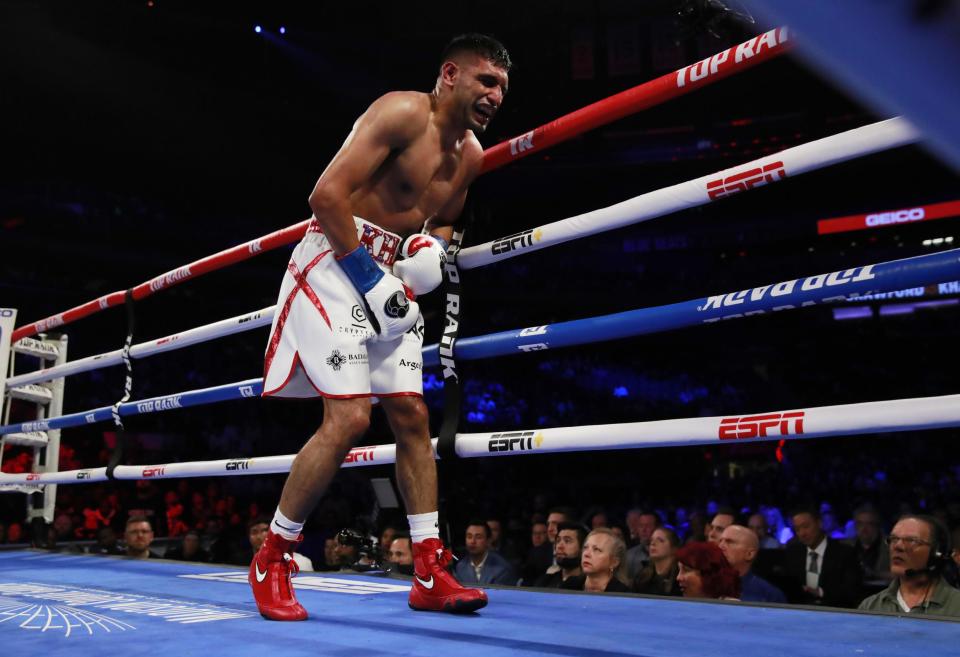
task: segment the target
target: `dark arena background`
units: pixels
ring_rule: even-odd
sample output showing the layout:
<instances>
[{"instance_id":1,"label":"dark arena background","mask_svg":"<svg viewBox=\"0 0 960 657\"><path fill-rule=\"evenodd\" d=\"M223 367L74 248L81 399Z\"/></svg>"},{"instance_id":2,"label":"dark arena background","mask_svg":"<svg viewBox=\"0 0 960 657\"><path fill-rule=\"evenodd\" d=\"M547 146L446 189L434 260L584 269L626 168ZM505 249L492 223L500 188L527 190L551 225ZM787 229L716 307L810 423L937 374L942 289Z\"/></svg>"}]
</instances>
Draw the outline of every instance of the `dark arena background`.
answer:
<instances>
[{"instance_id":1,"label":"dark arena background","mask_svg":"<svg viewBox=\"0 0 960 657\"><path fill-rule=\"evenodd\" d=\"M389 90L432 90L446 41L463 32L491 33L506 45L515 64L502 108L481 141L486 149L588 105L706 58L780 25L749 4L669 0L589 2L327 3L146 0L67 2L0 0L0 307L15 309L21 327L309 218L308 194L368 104ZM710 604L645 596L559 595L531 589L531 529L557 507L569 507L576 522L620 528L629 547L636 539L628 512L652 512L684 541L703 540L715 513L728 509L741 525L759 513L768 529L757 567L772 583L781 582L794 509L816 508L827 536L857 546L856 512L873 509L885 535L903 513L931 514L960 536L960 436L954 427L801 439L796 430L773 440L557 453L515 452L505 457L440 461L441 534L462 555L470 519L499 520L498 549L514 567L522 588L495 589L475 625L407 612L402 579L342 574L335 587L309 572L302 599L320 621L344 628L361 617L371 636L334 639L309 626L289 635L319 655L352 652L415 654L472 647L484 654L728 655L758 636L755 654L950 654L958 634L954 623L917 620L908 630L889 617L852 611L887 582L866 572L857 597L829 612L803 605ZM960 269L952 276L864 297L613 340L460 363L462 434L723 416L957 394ZM711 202L462 273L462 338L659 306L873 264L951 251L960 245L960 183L955 166L922 135L919 142L829 166ZM14 602L49 587L114 590L112 577L141 577L155 588L137 594L190 599L199 614L226 604L226 615L176 650L270 650L285 627L261 622L245 585L249 522L275 510L284 474L61 484L51 523L28 515L23 492L0 494L0 638L29 650L74 650L62 632L34 631ZM482 176L471 189L465 216L465 248L525 231L895 116L793 50L735 75L569 139ZM294 454L322 421L322 402L244 399L126 418L121 464L145 465ZM273 305L294 243L169 288L134 304L136 344ZM396 483L392 465L343 469L307 523L302 551L320 572L351 564L324 550L340 529L354 529L364 549L388 527L406 531L405 510L389 500ZM133 362L133 401L262 376L267 327ZM103 527L122 537L130 513L146 512L154 523L154 556L171 557L188 531L198 532L207 564L169 564L89 557ZM128 333L127 313L118 306L46 333L68 335L70 361L121 348ZM112 422L63 429L59 469L103 468L119 442ZM111 405L124 395L125 368L112 366L66 379L63 415ZM104 610L99 633L98 645L125 649L164 634L165 620ZM436 437L445 411L442 369L424 367L424 392ZM3 445L2 473L21 474L42 470L33 447ZM422 297L427 345L438 343L445 325L443 292ZM948 25L960 35L957 2L895 2ZM363 446L393 442L384 416L376 407ZM33 421L37 406L13 399L0 424ZM372 597L368 606L339 602L338 585ZM543 623L579 609L585 616L571 625ZM229 596L206 595L198 587L222 580ZM18 354L15 374L37 368L37 360ZM857 216L835 233L823 220ZM139 639L109 622L143 629ZM513 615L497 622L497 601Z\"/></svg>"}]
</instances>

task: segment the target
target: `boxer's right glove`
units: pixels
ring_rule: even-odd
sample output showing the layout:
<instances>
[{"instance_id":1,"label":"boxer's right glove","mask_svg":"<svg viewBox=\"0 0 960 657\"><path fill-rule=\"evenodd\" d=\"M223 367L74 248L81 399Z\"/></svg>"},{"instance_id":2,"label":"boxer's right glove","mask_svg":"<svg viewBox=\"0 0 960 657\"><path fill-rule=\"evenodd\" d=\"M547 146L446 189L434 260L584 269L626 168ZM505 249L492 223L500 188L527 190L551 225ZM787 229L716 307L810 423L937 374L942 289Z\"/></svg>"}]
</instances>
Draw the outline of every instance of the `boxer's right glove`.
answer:
<instances>
[{"instance_id":1,"label":"boxer's right glove","mask_svg":"<svg viewBox=\"0 0 960 657\"><path fill-rule=\"evenodd\" d=\"M387 341L398 338L415 325L419 314L418 304L410 299L406 288L400 279L381 270L366 249L361 245L343 256L337 256L337 260L341 268L364 299L369 319L380 340Z\"/></svg>"}]
</instances>

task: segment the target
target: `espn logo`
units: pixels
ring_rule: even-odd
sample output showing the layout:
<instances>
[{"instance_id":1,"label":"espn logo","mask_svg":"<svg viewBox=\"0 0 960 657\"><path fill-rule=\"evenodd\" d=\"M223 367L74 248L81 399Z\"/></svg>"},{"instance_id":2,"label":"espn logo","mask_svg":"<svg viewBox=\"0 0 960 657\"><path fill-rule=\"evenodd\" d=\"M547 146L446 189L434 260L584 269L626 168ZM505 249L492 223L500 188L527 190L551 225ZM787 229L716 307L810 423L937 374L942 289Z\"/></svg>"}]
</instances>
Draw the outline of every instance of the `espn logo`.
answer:
<instances>
[{"instance_id":1,"label":"espn logo","mask_svg":"<svg viewBox=\"0 0 960 657\"><path fill-rule=\"evenodd\" d=\"M761 167L757 167L722 178L706 182L706 189L710 200L714 200L780 180L786 177L783 161L777 161Z\"/></svg>"},{"instance_id":2,"label":"espn logo","mask_svg":"<svg viewBox=\"0 0 960 657\"><path fill-rule=\"evenodd\" d=\"M153 467L143 468L141 475L143 478L158 477L162 477L165 472L165 465L160 467Z\"/></svg>"},{"instance_id":3,"label":"espn logo","mask_svg":"<svg viewBox=\"0 0 960 657\"><path fill-rule=\"evenodd\" d=\"M364 462L369 461L374 461L374 449L370 448L354 448L347 454L344 460L344 463Z\"/></svg>"},{"instance_id":4,"label":"espn logo","mask_svg":"<svg viewBox=\"0 0 960 657\"><path fill-rule=\"evenodd\" d=\"M531 431L525 432L513 432L509 433L493 434L488 443L488 452L528 451L540 446L543 440L541 436L535 436L535 432Z\"/></svg>"},{"instance_id":5,"label":"espn logo","mask_svg":"<svg viewBox=\"0 0 960 657\"><path fill-rule=\"evenodd\" d=\"M804 433L803 427L804 411L776 413L741 417L722 418L719 428L719 440L731 440L769 437L773 435L777 436L800 435Z\"/></svg>"}]
</instances>

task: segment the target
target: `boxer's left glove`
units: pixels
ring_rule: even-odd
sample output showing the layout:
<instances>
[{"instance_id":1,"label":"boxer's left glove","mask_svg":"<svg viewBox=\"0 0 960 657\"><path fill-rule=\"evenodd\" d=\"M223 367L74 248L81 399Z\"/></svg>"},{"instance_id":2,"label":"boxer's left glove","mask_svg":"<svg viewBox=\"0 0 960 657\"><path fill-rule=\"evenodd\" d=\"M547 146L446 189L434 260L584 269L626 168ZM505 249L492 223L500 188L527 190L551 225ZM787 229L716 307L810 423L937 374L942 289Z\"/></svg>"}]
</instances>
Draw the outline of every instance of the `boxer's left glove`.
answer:
<instances>
[{"instance_id":1,"label":"boxer's left glove","mask_svg":"<svg viewBox=\"0 0 960 657\"><path fill-rule=\"evenodd\" d=\"M366 249L362 245L342 256L338 256L337 260L341 268L364 299L368 317L380 340L387 341L398 338L414 326L419 315L419 305L411 300L412 294L399 278L381 270Z\"/></svg>"},{"instance_id":2,"label":"boxer's left glove","mask_svg":"<svg viewBox=\"0 0 960 657\"><path fill-rule=\"evenodd\" d=\"M393 272L418 296L429 293L441 284L443 277L443 268L446 263L446 245L442 239L427 234L414 234L405 239L399 250L399 260L393 264Z\"/></svg>"}]
</instances>

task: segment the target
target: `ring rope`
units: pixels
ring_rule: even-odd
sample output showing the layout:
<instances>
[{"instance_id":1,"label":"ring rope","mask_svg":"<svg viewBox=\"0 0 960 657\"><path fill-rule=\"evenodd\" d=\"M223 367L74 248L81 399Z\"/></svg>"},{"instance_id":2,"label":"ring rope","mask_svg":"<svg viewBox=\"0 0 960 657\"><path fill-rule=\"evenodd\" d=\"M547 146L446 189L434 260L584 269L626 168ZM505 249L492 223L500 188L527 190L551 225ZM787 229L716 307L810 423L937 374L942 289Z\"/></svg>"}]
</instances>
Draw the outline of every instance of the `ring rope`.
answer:
<instances>
[{"instance_id":1,"label":"ring rope","mask_svg":"<svg viewBox=\"0 0 960 657\"><path fill-rule=\"evenodd\" d=\"M885 292L947 281L960 277L960 249L953 250L811 276L688 301L602 316L460 339L457 343L457 359L477 360L489 357L607 341L725 320L845 300L868 293ZM126 416L258 396L262 391L262 378L255 378L239 382L125 403L119 408L120 416ZM67 428L108 420L112 417L111 406L68 415L0 426L0 434ZM440 364L439 345L431 345L423 349L425 367Z\"/></svg>"},{"instance_id":2,"label":"ring rope","mask_svg":"<svg viewBox=\"0 0 960 657\"><path fill-rule=\"evenodd\" d=\"M552 223L511 236L459 251L457 260L458 268L468 269L577 238L599 233L708 203L731 194L749 190L780 179L787 174L795 175L912 142L917 138L915 130L905 120L897 118L862 127L784 150L779 153L682 183L650 192L612 206ZM131 353L138 358L258 327L271 323L275 305L264 309L134 346ZM64 364L58 367L23 374L6 380L7 389L120 363L119 350ZM439 362L429 350L435 347L426 347L424 354L434 365ZM723 187L711 188L718 181Z\"/></svg>"},{"instance_id":3,"label":"ring rope","mask_svg":"<svg viewBox=\"0 0 960 657\"><path fill-rule=\"evenodd\" d=\"M674 185L646 193L608 207L581 214L463 249L460 256L461 269L472 269L565 242L656 218L678 211L700 206L731 195L797 175L882 151L910 144L920 139L920 133L902 117L896 117L789 148L774 154Z\"/></svg>"},{"instance_id":4,"label":"ring rope","mask_svg":"<svg viewBox=\"0 0 960 657\"><path fill-rule=\"evenodd\" d=\"M920 430L927 430L960 426L960 394L826 406L737 416L699 417L615 424L456 434L456 453L462 458L604 450L622 450L673 446L714 445L730 442L764 442ZM115 478L124 480L288 473L295 454L275 456L116 467ZM45 473L0 474L0 485L93 483L106 480L106 467ZM396 459L396 444L352 448L341 467L393 464ZM436 439L432 440L436 458Z\"/></svg>"},{"instance_id":5,"label":"ring rope","mask_svg":"<svg viewBox=\"0 0 960 657\"><path fill-rule=\"evenodd\" d=\"M575 112L561 117L520 136L505 141L484 151L484 172L508 163L513 158L531 154L628 115L681 96L782 54L790 47L787 28L781 26L681 69L602 100ZM309 224L307 220L201 259L158 276L133 288L135 300L140 300L166 288L240 262L267 251L299 241L304 235ZM63 312L15 329L12 334L13 341L73 322L124 302L124 292L113 292Z\"/></svg>"}]
</instances>

